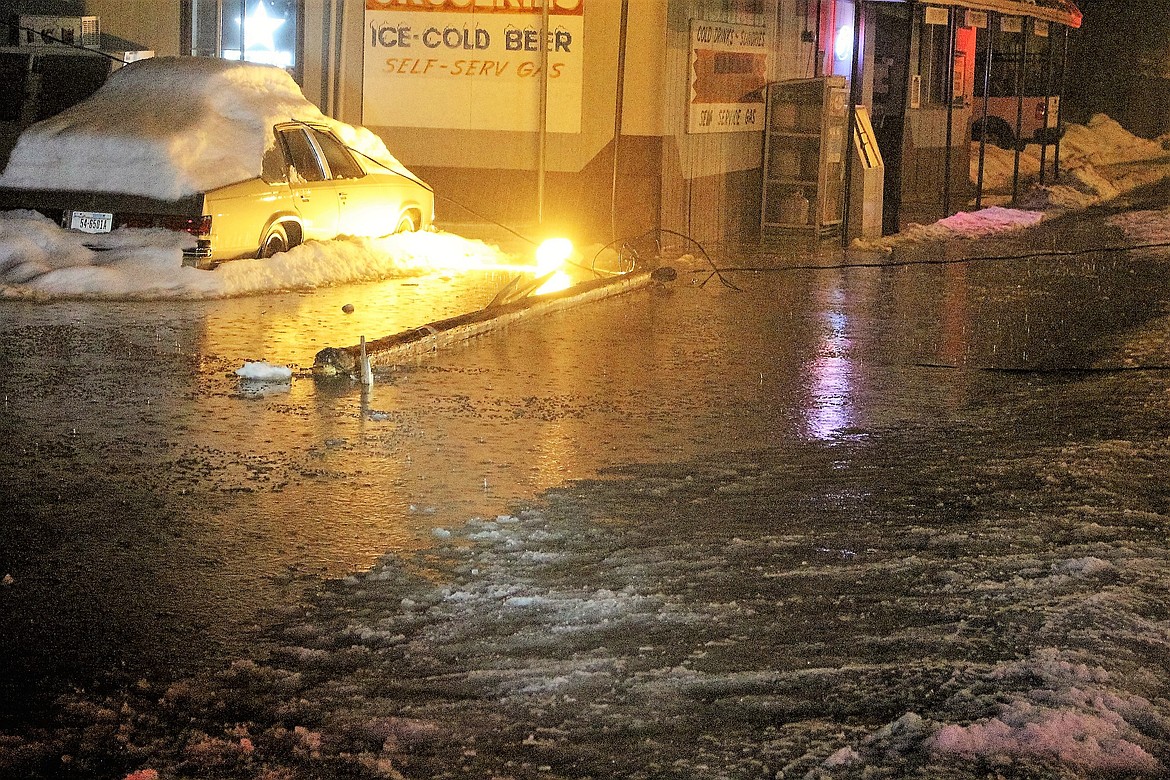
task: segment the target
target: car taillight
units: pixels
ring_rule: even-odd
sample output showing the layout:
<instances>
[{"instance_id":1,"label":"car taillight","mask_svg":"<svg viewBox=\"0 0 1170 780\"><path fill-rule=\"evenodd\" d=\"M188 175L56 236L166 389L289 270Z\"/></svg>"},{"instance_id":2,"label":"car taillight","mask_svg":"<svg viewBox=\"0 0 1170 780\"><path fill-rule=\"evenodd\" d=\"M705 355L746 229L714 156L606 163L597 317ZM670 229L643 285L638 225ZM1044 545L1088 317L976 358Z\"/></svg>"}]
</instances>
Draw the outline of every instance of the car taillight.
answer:
<instances>
[{"instance_id":1,"label":"car taillight","mask_svg":"<svg viewBox=\"0 0 1170 780\"><path fill-rule=\"evenodd\" d=\"M205 236L211 233L212 215L203 215L195 218L172 217L161 220L159 226L169 229L188 233L195 236Z\"/></svg>"}]
</instances>

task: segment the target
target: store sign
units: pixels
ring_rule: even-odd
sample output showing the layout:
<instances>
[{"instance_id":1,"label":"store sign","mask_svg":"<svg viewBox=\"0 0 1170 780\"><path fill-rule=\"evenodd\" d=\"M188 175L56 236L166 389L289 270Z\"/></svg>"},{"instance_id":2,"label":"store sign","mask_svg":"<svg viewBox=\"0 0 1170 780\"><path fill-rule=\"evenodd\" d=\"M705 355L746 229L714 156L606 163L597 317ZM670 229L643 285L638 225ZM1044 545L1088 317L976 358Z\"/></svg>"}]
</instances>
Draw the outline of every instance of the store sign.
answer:
<instances>
[{"instance_id":1,"label":"store sign","mask_svg":"<svg viewBox=\"0 0 1170 780\"><path fill-rule=\"evenodd\" d=\"M767 28L703 21L691 20L690 71L691 76L688 105L688 133L708 133L762 131L764 127L764 92L768 70Z\"/></svg>"},{"instance_id":2,"label":"store sign","mask_svg":"<svg viewBox=\"0 0 1170 780\"><path fill-rule=\"evenodd\" d=\"M366 0L363 124L377 126L516 131L539 130L541 80L542 8L537 0ZM547 128L550 132L577 133L581 129L584 0L550 0L547 40Z\"/></svg>"}]
</instances>

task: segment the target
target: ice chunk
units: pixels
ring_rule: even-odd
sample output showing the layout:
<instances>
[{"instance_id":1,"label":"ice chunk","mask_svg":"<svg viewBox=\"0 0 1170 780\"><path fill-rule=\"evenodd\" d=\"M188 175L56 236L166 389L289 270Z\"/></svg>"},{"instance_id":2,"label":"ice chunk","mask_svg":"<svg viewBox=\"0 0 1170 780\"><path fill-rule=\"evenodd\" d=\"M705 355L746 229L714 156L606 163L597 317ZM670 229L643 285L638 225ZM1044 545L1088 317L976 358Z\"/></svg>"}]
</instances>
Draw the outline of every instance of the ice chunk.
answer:
<instances>
[{"instance_id":1,"label":"ice chunk","mask_svg":"<svg viewBox=\"0 0 1170 780\"><path fill-rule=\"evenodd\" d=\"M292 372L291 367L274 365L263 361L259 362L245 362L244 366L236 370L236 375L244 379L261 382L282 383L291 382Z\"/></svg>"}]
</instances>

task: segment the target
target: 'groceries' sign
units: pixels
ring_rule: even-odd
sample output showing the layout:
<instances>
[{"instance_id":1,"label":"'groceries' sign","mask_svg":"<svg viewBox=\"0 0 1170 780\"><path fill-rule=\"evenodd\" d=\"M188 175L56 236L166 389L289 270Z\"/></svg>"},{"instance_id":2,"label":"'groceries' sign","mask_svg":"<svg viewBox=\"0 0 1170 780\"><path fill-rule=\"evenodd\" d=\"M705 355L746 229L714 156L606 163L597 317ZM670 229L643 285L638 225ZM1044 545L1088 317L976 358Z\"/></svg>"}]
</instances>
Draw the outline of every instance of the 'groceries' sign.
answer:
<instances>
[{"instance_id":1,"label":"'groceries' sign","mask_svg":"<svg viewBox=\"0 0 1170 780\"><path fill-rule=\"evenodd\" d=\"M548 49L548 131L578 133L581 124L583 0L550 0L548 33L542 42L540 0L366 0L363 123L367 125L489 130L530 131L538 130L542 45Z\"/></svg>"}]
</instances>

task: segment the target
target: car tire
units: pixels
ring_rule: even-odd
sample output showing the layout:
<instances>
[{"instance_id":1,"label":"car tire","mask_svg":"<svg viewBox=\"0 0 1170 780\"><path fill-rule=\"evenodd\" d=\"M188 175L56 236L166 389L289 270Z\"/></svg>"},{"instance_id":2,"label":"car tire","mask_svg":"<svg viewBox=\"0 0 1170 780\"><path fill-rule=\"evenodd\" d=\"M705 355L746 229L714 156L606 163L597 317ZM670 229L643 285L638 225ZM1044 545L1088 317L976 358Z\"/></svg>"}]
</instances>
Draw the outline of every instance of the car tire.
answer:
<instances>
[{"instance_id":1,"label":"car tire","mask_svg":"<svg viewBox=\"0 0 1170 780\"><path fill-rule=\"evenodd\" d=\"M418 230L418 226L415 222L414 217L408 213L400 216L399 220L394 232L396 234L411 232L414 232Z\"/></svg>"},{"instance_id":2,"label":"car tire","mask_svg":"<svg viewBox=\"0 0 1170 780\"><path fill-rule=\"evenodd\" d=\"M262 244L258 253L258 258L270 258L277 254L285 252L291 247L286 230L282 224L276 222L269 230Z\"/></svg>"}]
</instances>

